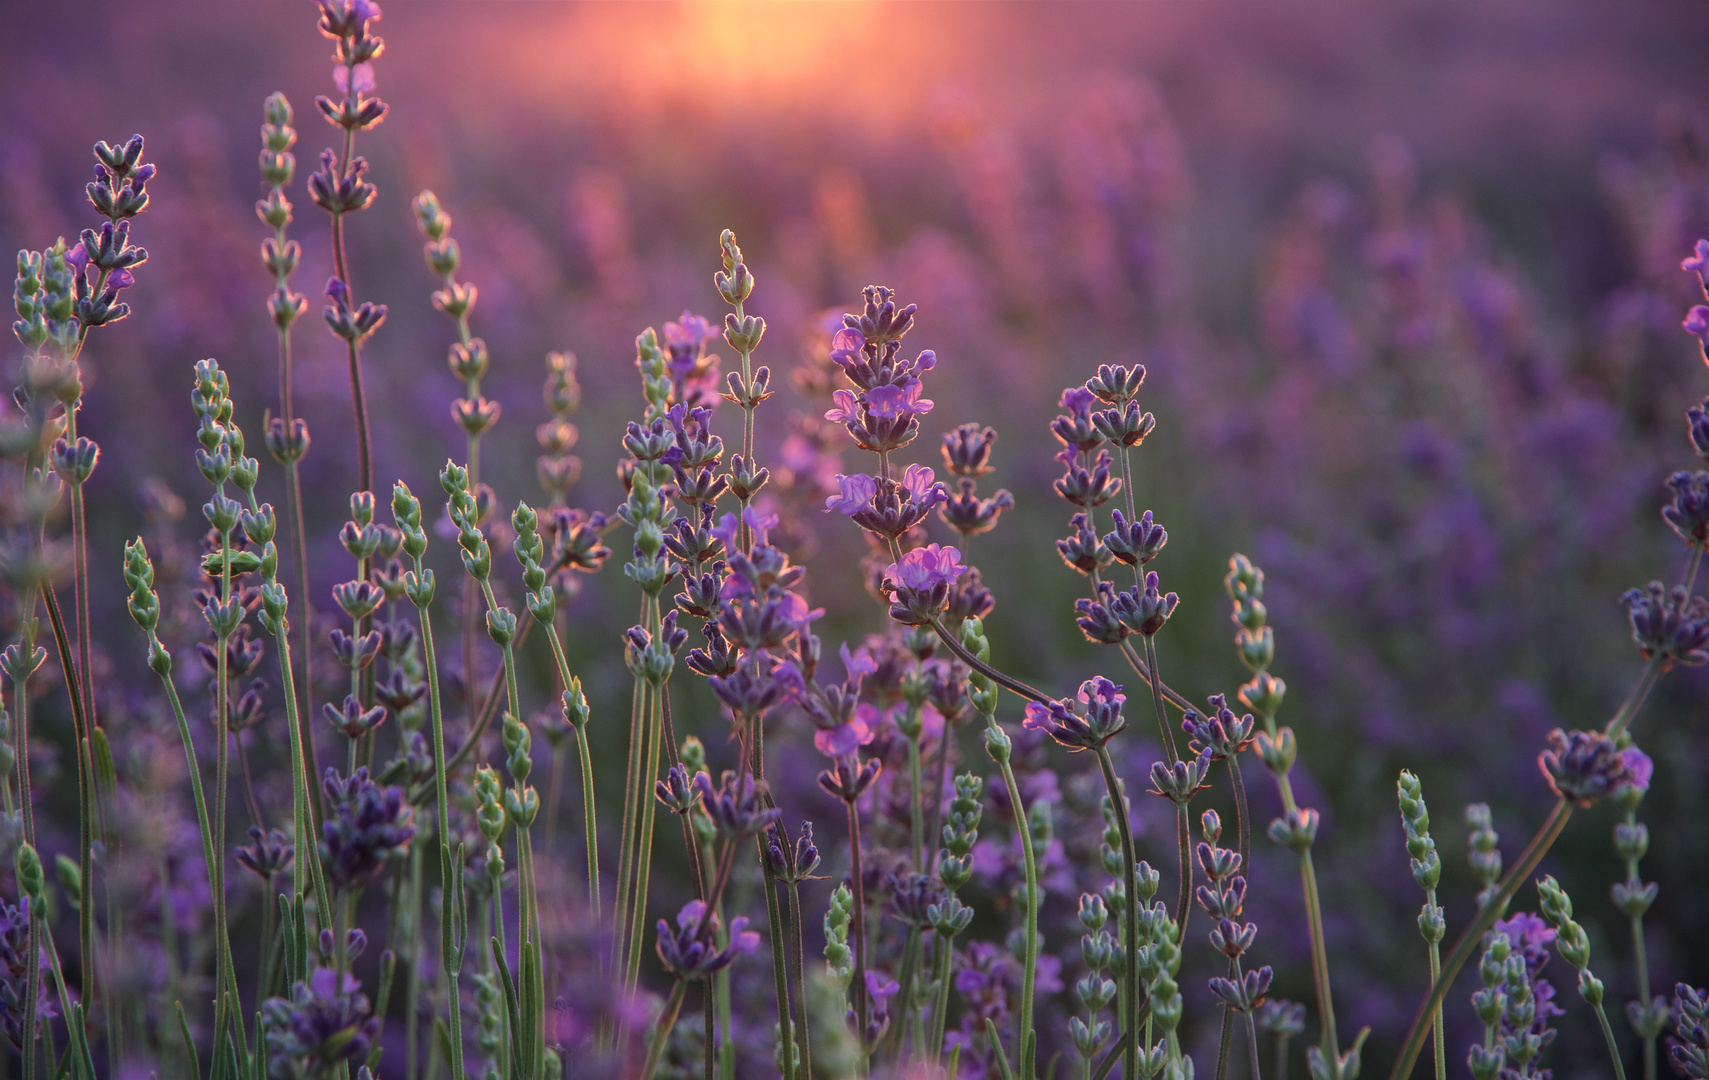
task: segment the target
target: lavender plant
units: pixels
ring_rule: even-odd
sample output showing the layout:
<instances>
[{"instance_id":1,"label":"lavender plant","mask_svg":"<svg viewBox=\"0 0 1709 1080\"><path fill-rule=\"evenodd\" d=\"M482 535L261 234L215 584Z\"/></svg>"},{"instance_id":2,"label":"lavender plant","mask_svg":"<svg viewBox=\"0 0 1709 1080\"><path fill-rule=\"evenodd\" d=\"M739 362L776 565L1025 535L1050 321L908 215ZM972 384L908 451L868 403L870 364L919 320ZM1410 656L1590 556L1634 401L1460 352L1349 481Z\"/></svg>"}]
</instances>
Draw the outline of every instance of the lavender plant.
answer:
<instances>
[{"instance_id":1,"label":"lavender plant","mask_svg":"<svg viewBox=\"0 0 1709 1080\"><path fill-rule=\"evenodd\" d=\"M330 591L344 621L321 637L314 627L308 513L329 503L303 483L309 428L294 399L291 329L308 304L289 284L303 254L289 234L296 133L282 93L264 103L261 216L279 375L279 414L263 421L286 512L261 499L274 481L247 449L230 374L211 358L193 367L194 463L210 488L192 598L207 630L193 645L209 677L180 694L166 584L141 536L122 555L128 606L182 751L211 918L208 943L179 943L167 898L155 941L115 901L121 756L98 721L84 486L100 448L76 427L87 331L120 319L144 251L129 244L130 221L149 204L142 140L99 145L89 199L106 224L18 259L15 330L24 352L0 448L14 465L4 556L18 637L0 656L12 699L0 702L0 797L15 844L11 894L0 906L0 1025L25 1077L122 1075L136 1061L212 1080L388 1076L540 1080L556 1076L763 1075L766 1057L783 1080L854 1076L1038 1079L1070 1067L1087 1080L1249 1075L1285 1077L1308 1010L1273 997L1282 929L1258 926L1262 866L1243 768L1253 754L1272 776L1281 813L1263 831L1297 868L1319 1037L1303 1054L1312 1080L1356 1080L1370 1028L1343 1043L1331 985L1332 946L1315 856L1323 819L1294 770L1321 731L1278 725L1284 695L1261 568L1237 553L1225 577L1243 683L1193 697L1164 682L1161 656L1177 668L1181 599L1154 570L1169 535L1140 501L1138 456L1160 423L1143 405L1145 367L1109 364L1059 396L1055 491L1072 509L1058 555L1082 579L1073 624L1112 666L1052 693L1003 668L993 641L998 599L972 555L1024 500L979 485L993 470L994 429L963 422L940 443L953 488L908 452L922 435L938 353L902 349L932 315L876 284L816 342L792 383L823 415L767 426L774 376L757 358L768 324L749 309L758 283L733 232L721 233L712 285L727 309L720 324L688 312L634 339L642 404L621 438L623 501L609 512L571 507L580 388L573 354L550 353L536 469L546 505L506 494L486 436L500 416L494 358L470 325L477 298L443 204L431 191L413 200L438 310L456 324L450 355L463 457L436 470L462 575L455 663L437 649L428 508L400 478L379 521L362 349L389 311L354 297L344 224L378 196L354 141L388 112L373 94L379 7L370 0L318 0L320 32L335 43L337 98L316 103L344 138L306 183L332 222L327 324L343 343L353 398L352 489L338 537L355 570ZM1487 805L1466 810L1477 906L1444 956L1452 896L1417 776L1403 770L1396 785L1430 983L1390 1072L1407 1078L1430 1037L1437 1077L1448 1075L1449 988L1476 956L1481 983L1470 1002L1484 1034L1466 1053L1474 1077L1545 1077L1564 1009L1544 972L1550 944L1573 970L1619 1078L1628 1066L1590 965L1590 932L1553 875L1537 881L1537 913L1511 909L1575 814L1611 800L1625 876L1611 897L1630 928L1638 998L1627 1006L1646 1080L1671 1019L1670 1058L1685 1075L1705 1075L1704 994L1681 983L1672 1000L1652 995L1643 922L1659 891L1638 876L1650 834L1637 816L1656 770L1631 727L1663 674L1709 661L1709 604L1695 589L1709 530L1709 471L1674 473L1662 517L1689 550L1684 578L1621 596L1643 665L1632 691L1602 729L1551 732L1536 761L1557 802L1507 872ZM45 684L39 611L48 612L77 771L75 859L56 824L38 830L31 766L32 679ZM569 606L625 529L635 622L609 648L629 672L629 722L608 719ZM827 664L814 589L856 577L876 605L829 624L858 628ZM806 567L804 509L818 497L866 558ZM346 673L318 714L344 739L341 768L319 764L310 655L325 647ZM121 962L147 947L167 955L165 993L127 1001ZM559 835L570 742L578 763L580 841ZM1127 792L1147 781L1169 829L1156 837ZM1694 451L1709 462L1709 397L1686 414ZM962 734L977 716L989 770L970 767ZM279 692L257 677L266 651L255 627L273 641ZM1709 296L1709 240L1684 262ZM1684 320L1709 356L1709 302ZM840 472L840 430L872 471ZM50 514L66 495L70 547L52 537ZM240 792L250 843L233 845L232 794ZM536 734L552 755L544 799L536 787ZM63 564L74 581L69 621L55 595ZM284 711L284 745L263 718L274 700ZM621 754L624 786L595 780ZM228 882L229 855L260 888ZM297 603L278 573L288 544ZM199 750L214 739L211 794ZM679 660L707 689L676 681Z\"/></svg>"}]
</instances>

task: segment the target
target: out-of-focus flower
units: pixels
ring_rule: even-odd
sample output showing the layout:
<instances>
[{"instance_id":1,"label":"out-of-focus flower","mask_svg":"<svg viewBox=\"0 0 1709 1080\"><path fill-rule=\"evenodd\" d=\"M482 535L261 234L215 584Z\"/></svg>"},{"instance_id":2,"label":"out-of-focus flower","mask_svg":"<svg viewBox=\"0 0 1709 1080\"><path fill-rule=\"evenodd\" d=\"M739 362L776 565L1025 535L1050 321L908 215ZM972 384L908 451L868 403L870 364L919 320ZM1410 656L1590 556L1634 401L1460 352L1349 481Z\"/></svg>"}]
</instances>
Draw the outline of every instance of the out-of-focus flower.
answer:
<instances>
[{"instance_id":1,"label":"out-of-focus flower","mask_svg":"<svg viewBox=\"0 0 1709 1080\"><path fill-rule=\"evenodd\" d=\"M701 901L695 900L684 905L677 915L675 931L665 919L658 920L656 950L665 967L679 979L688 980L701 979L730 965L739 954L752 954L759 946L760 934L746 929L749 921L744 915L733 919L730 926L729 945L720 951L713 943L713 936L718 928L717 916Z\"/></svg>"},{"instance_id":2,"label":"out-of-focus flower","mask_svg":"<svg viewBox=\"0 0 1709 1080\"><path fill-rule=\"evenodd\" d=\"M1700 596L1689 596L1683 587L1676 587L1669 592L1661 582L1653 582L1645 589L1631 589L1620 598L1627 608L1634 639L1645 659L1664 656L1669 667L1675 662L1696 667L1709 662L1709 653L1704 650L1709 644L1709 601Z\"/></svg>"},{"instance_id":3,"label":"out-of-focus flower","mask_svg":"<svg viewBox=\"0 0 1709 1080\"><path fill-rule=\"evenodd\" d=\"M412 808L401 787L383 787L370 781L367 767L360 767L346 780L329 768L322 784L332 809L324 822L320 853L327 877L341 889L357 888L370 882L390 860L406 855L415 831Z\"/></svg>"},{"instance_id":4,"label":"out-of-focus flower","mask_svg":"<svg viewBox=\"0 0 1709 1080\"><path fill-rule=\"evenodd\" d=\"M1548 747L1539 754L1538 765L1556 794L1582 807L1590 806L1623 784L1631 784L1648 787L1649 758L1635 748L1624 751L1617 750L1612 740L1598 732L1575 731L1568 733L1557 728L1548 735Z\"/></svg>"}]
</instances>

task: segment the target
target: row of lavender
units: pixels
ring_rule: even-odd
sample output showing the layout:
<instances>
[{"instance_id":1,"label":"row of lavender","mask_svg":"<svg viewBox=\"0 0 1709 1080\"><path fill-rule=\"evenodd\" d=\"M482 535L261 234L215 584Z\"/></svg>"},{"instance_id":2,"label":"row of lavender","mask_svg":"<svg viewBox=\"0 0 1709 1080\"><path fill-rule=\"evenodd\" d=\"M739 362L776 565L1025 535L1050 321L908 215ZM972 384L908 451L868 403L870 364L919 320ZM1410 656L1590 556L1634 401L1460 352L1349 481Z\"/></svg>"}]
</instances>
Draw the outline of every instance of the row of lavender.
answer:
<instances>
[{"instance_id":1,"label":"row of lavender","mask_svg":"<svg viewBox=\"0 0 1709 1080\"><path fill-rule=\"evenodd\" d=\"M845 513L868 537L867 576L894 629L841 652L842 679L823 678L803 570L771 536L802 510L801 492L757 462L756 412L772 394L770 369L752 362L766 326L744 310L755 280L728 232L715 285L730 309L721 336L741 362L720 385L712 325L690 316L636 342L647 412L624 439L626 501L615 516L566 508L576 475L574 359L552 359L539 472L551 502L542 514L519 502L506 523L480 473L481 440L500 412L480 391L488 363L447 215L429 192L415 201L442 312L457 324L450 365L467 388L452 413L467 435L466 460L439 473L463 573L455 613L462 678L440 663L433 636L436 585L421 501L398 483L388 526L375 514L361 349L387 312L353 298L343 225L376 197L353 142L386 115L373 90L375 4L324 0L320 30L337 43L339 97L318 104L344 138L307 184L331 220L336 275L327 285L326 323L345 345L355 413L357 491L340 539L357 566L332 597L347 620L325 642L349 677L343 701L315 701L300 462L310 437L292 408L291 335L308 302L293 291L291 110L279 95L267 102L261 212L279 348L280 409L263 436L286 481L283 512L262 501L225 375L212 360L195 367L196 465L212 487L195 594L212 724L185 715L161 629L170 608L142 542L126 551L130 604L181 735L214 921L211 942L174 942L171 913L159 923L170 1013L114 978L129 941L108 880L109 840L127 801L95 703L82 487L100 450L75 430L86 333L129 312L119 297L147 253L129 244L129 221L148 204L142 141L100 148L90 201L108 220L99 233L20 258L21 418L7 449L22 465L13 555L21 635L6 657L20 824L3 1019L28 1075L56 1066L86 1077L141 1061L217 1076L314 1076L380 1066L383 1018L401 1019L402 1075L554 1076L575 1062L651 1077L664 1070L738 1076L740 1031L768 1046L785 1078L944 1069L971 1075L1193 1075L1185 1003L1207 1016L1216 1071L1262 1071L1261 1029L1274 1044L1279 1075L1306 1010L1268 997L1272 974L1244 912L1252 821L1240 764L1250 750L1272 775L1284 810L1267 833L1299 858L1321 1037L1306 1053L1313 1076L1356 1076L1364 1033L1347 1045L1337 1034L1313 848L1319 816L1294 798L1295 737L1276 721L1283 697L1258 569L1236 556L1227 581L1248 683L1200 708L1162 680L1157 642L1178 602L1148 570L1168 536L1135 502L1132 458L1157 422L1137 404L1145 369L1108 366L1061 398L1058 494L1076 509L1059 554L1089 582L1076 621L1089 641L1115 646L1141 686L1164 754L1148 778L1175 820L1156 869L1139 860L1132 813L1110 742L1129 727L1125 689L1100 676L1059 699L993 667L983 624L996 602L969 561L972 538L994 528L1012 496L980 493L995 432L964 424L942 448L954 493L924 464L893 459L916 439L935 354L901 355L916 310L875 286L794 382L877 463L875 473L842 474L824 510ZM1476 918L1444 957L1438 861L1418 781L1403 773L1400 794L1432 986L1393 1072L1405 1076L1433 1031L1438 1075L1448 1068L1440 1013L1453 975L1481 954L1474 1075L1539 1075L1559 1007L1540 972L1550 942L1570 964L1622 1071L1584 931L1552 878L1539 884L1540 917L1507 911L1575 810L1610 797L1627 813L1616 838L1629 880L1616 888L1643 972L1643 915L1657 893L1637 875L1648 835L1635 817L1652 770L1625 730L1665 669L1708 660L1709 608L1690 591L1709 528L1709 475L1678 474L1666 518L1693 551L1683 586L1632 591L1625 599L1648 666L1604 732L1555 733L1538 760L1560 802L1505 877L1487 811L1467 812L1484 891ZM642 616L623 644L634 685L629 726L595 722L564 649L577 572L598 570L610 554L601 536L629 526ZM50 891L39 854L29 773L30 686L51 637L76 735L78 845ZM766 780L766 728L805 717L826 763L818 784L845 808L847 877L824 899L812 826L775 804ZM1065 865L1039 763L1047 740L1094 757L1104 837L1095 865ZM1704 998L1682 986L1671 1009L1640 974L1630 1018L1653 1076L1658 1036L1672 1023L1676 1066L1704 1074ZM592 741L618 739L628 753L612 912L602 886ZM731 735L722 754L677 733L670 682L693 622L702 640L683 658L721 704ZM579 760L586 901L546 902L569 868L553 864L566 757ZM679 818L682 849L695 900L648 928L659 810ZM518 669L532 634L545 636L563 707L554 719L527 721ZM227 911L228 794L241 789L252 838L232 856L261 882L252 911ZM279 700L290 745L272 778L253 774L242 734ZM1079 977L1068 986L1039 926L1078 889ZM553 997L567 970L587 966L610 991L602 1010ZM525 589L520 614L506 605L489 537L509 537ZM957 731L977 721L996 774L957 773ZM1218 812L1192 813L1194 798L1225 777L1235 810L1227 848ZM741 450L728 453L711 424L720 399L742 410ZM743 988L735 960L770 942L770 985ZM532 726L551 744L553 771L546 799L532 787ZM315 705L342 736L343 768L321 766ZM967 890L980 856L1009 864L1008 889ZM662 1008L642 985L649 932L669 982ZM473 679L482 633L504 658L485 694ZM987 789L1010 839L980 847ZM254 627L273 639L279 694L257 678L266 650ZM211 807L194 741L216 740ZM44 528L68 488L69 543ZM260 927L253 956L234 954L234 927ZM1693 445L1709 457L1709 418L1692 409ZM767 934L737 914L761 890ZM62 562L74 581L69 619L55 592ZM934 510L959 547L926 542ZM823 909L824 963L805 947ZM1206 937L1187 933L1196 905L1215 923ZM1709 309L1698 308L1686 328L1709 335ZM448 706L459 704L464 722L448 742ZM386 941L374 964L363 923ZM1017 725L1002 693L1025 700Z\"/></svg>"}]
</instances>

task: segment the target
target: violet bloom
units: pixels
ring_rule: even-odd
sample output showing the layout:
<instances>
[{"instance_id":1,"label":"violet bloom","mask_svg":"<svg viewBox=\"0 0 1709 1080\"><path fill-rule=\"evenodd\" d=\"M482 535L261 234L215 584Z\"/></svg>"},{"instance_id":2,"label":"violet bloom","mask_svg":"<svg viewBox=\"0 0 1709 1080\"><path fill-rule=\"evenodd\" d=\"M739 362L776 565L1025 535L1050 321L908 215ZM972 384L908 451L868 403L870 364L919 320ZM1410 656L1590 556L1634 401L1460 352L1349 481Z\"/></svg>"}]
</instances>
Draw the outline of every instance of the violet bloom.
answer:
<instances>
[{"instance_id":1,"label":"violet bloom","mask_svg":"<svg viewBox=\"0 0 1709 1080\"><path fill-rule=\"evenodd\" d=\"M830 356L832 361L845 368L858 359L865 344L865 337L859 330L845 327L838 330L832 338Z\"/></svg>"},{"instance_id":2,"label":"violet bloom","mask_svg":"<svg viewBox=\"0 0 1709 1080\"><path fill-rule=\"evenodd\" d=\"M1647 788L1650 770L1649 758L1640 751L1617 751L1611 739L1599 732L1574 731L1567 733L1558 728L1548 734L1548 747L1538 755L1538 766L1557 795L1582 807L1589 807L1622 785L1629 784L1636 786L1641 771L1643 786Z\"/></svg>"},{"instance_id":3,"label":"violet bloom","mask_svg":"<svg viewBox=\"0 0 1709 1080\"><path fill-rule=\"evenodd\" d=\"M362 62L354 66L354 92L358 94L372 92L375 88L374 69L372 63ZM351 93L350 72L342 63L333 68L333 80L340 93L347 94Z\"/></svg>"},{"instance_id":4,"label":"violet bloom","mask_svg":"<svg viewBox=\"0 0 1709 1080\"><path fill-rule=\"evenodd\" d=\"M1699 239L1695 245L1694 254L1684 259L1681 264L1681 270L1697 274L1705 290L1709 292L1709 240Z\"/></svg>"},{"instance_id":5,"label":"violet bloom","mask_svg":"<svg viewBox=\"0 0 1709 1080\"><path fill-rule=\"evenodd\" d=\"M863 702L857 706L853 715L849 720L815 731L814 746L823 754L833 759L854 754L860 746L868 745L872 742L880 713L875 706Z\"/></svg>"},{"instance_id":6,"label":"violet bloom","mask_svg":"<svg viewBox=\"0 0 1709 1080\"><path fill-rule=\"evenodd\" d=\"M1704 352L1706 362L1709 362L1709 307L1702 305L1696 305L1690 309L1682 325L1686 331L1698 337Z\"/></svg>"},{"instance_id":7,"label":"violet bloom","mask_svg":"<svg viewBox=\"0 0 1709 1080\"><path fill-rule=\"evenodd\" d=\"M826 498L824 513L835 511L851 516L870 505L877 490L877 480L870 475L857 473L851 475L837 474L835 478L840 494Z\"/></svg>"},{"instance_id":8,"label":"violet bloom","mask_svg":"<svg viewBox=\"0 0 1709 1080\"><path fill-rule=\"evenodd\" d=\"M367 767L358 768L350 778L341 780L334 769L327 768L323 786L332 809L324 822L320 851L327 877L340 889L360 888L376 877L388 861L407 855L414 833L413 810L400 787L382 787L370 781Z\"/></svg>"},{"instance_id":9,"label":"violet bloom","mask_svg":"<svg viewBox=\"0 0 1709 1080\"><path fill-rule=\"evenodd\" d=\"M1682 587L1676 586L1670 591L1659 582L1653 582L1645 589L1631 589L1620 598L1627 607L1634 640L1647 661L1659 654L1665 657L1665 666L1670 667L1676 662L1690 666L1701 666L1709 661L1709 602L1700 596L1689 596Z\"/></svg>"},{"instance_id":10,"label":"violet bloom","mask_svg":"<svg viewBox=\"0 0 1709 1080\"><path fill-rule=\"evenodd\" d=\"M699 791L706 813L721 835L733 840L756 834L781 817L781 810L764 806L765 787L755 781L753 774L745 771L739 775L730 770L724 770L720 787L714 788L709 776L704 772L695 774L694 782Z\"/></svg>"},{"instance_id":11,"label":"violet bloom","mask_svg":"<svg viewBox=\"0 0 1709 1080\"><path fill-rule=\"evenodd\" d=\"M1071 752L1098 749L1126 727L1121 708L1126 699L1121 688L1102 676L1081 683L1077 696L1079 707L1066 700L1052 701L1049 705L1028 701L1022 728L1044 732Z\"/></svg>"},{"instance_id":12,"label":"violet bloom","mask_svg":"<svg viewBox=\"0 0 1709 1080\"><path fill-rule=\"evenodd\" d=\"M356 979L347 972L340 987L332 968L318 968L307 983L299 981L294 985L290 999L272 998L262 1006L262 1026L270 1076L321 1076L338 1063L365 1059L380 1026L378 1019L370 1017L370 1004Z\"/></svg>"},{"instance_id":13,"label":"violet bloom","mask_svg":"<svg viewBox=\"0 0 1709 1080\"><path fill-rule=\"evenodd\" d=\"M921 548L917 548L903 554L900 563L890 564L886 571L886 577L901 589L928 590L939 584L952 585L966 568L961 564L958 549L933 543ZM925 470L929 478L930 470Z\"/></svg>"},{"instance_id":14,"label":"violet bloom","mask_svg":"<svg viewBox=\"0 0 1709 1080\"><path fill-rule=\"evenodd\" d=\"M947 607L950 591L966 568L961 564L959 550L934 543L922 548L916 548L904 554L900 562L891 564L886 570L882 588L891 595L892 603L889 613L893 619L906 625L923 625L932 621Z\"/></svg>"},{"instance_id":15,"label":"violet bloom","mask_svg":"<svg viewBox=\"0 0 1709 1080\"><path fill-rule=\"evenodd\" d=\"M716 914L709 911L703 902L695 900L684 905L677 915L677 929L673 931L665 919L658 920L656 950L665 967L678 978L686 981L703 978L730 965L738 954L752 954L759 945L759 933L745 929L749 921L745 916L737 916L730 924L729 946L719 951L712 942L718 923Z\"/></svg>"},{"instance_id":16,"label":"violet bloom","mask_svg":"<svg viewBox=\"0 0 1709 1080\"><path fill-rule=\"evenodd\" d=\"M934 406L933 400L920 397L924 385L917 378L909 377L900 384L884 385L875 387L867 393L867 408L870 415L886 419L902 418L911 415L920 415L930 412Z\"/></svg>"},{"instance_id":17,"label":"violet bloom","mask_svg":"<svg viewBox=\"0 0 1709 1080\"><path fill-rule=\"evenodd\" d=\"M1635 746L1631 746L1619 753L1625 773L1624 785L1632 787L1641 792L1648 792L1653 776L1653 762L1645 752Z\"/></svg>"}]
</instances>

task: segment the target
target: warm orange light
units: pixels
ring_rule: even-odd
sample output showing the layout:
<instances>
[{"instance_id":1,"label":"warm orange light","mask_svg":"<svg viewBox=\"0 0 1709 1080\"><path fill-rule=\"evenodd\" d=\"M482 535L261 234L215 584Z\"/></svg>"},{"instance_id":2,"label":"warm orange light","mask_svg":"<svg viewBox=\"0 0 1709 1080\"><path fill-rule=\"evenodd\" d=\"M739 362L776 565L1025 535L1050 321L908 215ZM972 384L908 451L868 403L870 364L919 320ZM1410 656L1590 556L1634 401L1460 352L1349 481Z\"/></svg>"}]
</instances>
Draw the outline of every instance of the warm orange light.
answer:
<instances>
[{"instance_id":1,"label":"warm orange light","mask_svg":"<svg viewBox=\"0 0 1709 1080\"><path fill-rule=\"evenodd\" d=\"M564 12L548 31L518 41L515 73L528 81L531 91L596 96L647 110L684 106L716 114L812 108L840 120L860 118L881 124L918 109L929 88L942 78L941 51L925 44L916 19L900 19L894 5L834 0L751 2L709 0L705 2L585 5Z\"/></svg>"}]
</instances>

